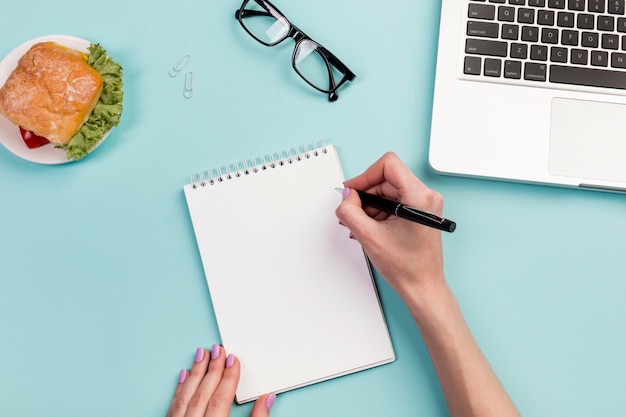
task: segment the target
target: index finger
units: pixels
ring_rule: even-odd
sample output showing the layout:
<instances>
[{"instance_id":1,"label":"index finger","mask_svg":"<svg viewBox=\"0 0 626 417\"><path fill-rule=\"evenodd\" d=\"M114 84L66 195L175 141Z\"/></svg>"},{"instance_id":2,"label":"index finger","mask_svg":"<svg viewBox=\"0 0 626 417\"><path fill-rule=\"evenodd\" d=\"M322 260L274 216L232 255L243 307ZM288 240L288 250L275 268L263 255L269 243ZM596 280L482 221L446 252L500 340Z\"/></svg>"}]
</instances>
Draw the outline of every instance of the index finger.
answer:
<instances>
[{"instance_id":1,"label":"index finger","mask_svg":"<svg viewBox=\"0 0 626 417\"><path fill-rule=\"evenodd\" d=\"M209 400L205 415L213 417L229 417L231 407L235 397L236 391L240 376L240 364L238 358L232 354L229 354L226 358L224 371L218 385Z\"/></svg>"},{"instance_id":2,"label":"index finger","mask_svg":"<svg viewBox=\"0 0 626 417\"><path fill-rule=\"evenodd\" d=\"M343 183L346 187L369 192L375 194L395 199L400 202L409 203L406 199L415 201L416 197L414 192L428 191L428 189L393 152L388 152L361 174Z\"/></svg>"}]
</instances>

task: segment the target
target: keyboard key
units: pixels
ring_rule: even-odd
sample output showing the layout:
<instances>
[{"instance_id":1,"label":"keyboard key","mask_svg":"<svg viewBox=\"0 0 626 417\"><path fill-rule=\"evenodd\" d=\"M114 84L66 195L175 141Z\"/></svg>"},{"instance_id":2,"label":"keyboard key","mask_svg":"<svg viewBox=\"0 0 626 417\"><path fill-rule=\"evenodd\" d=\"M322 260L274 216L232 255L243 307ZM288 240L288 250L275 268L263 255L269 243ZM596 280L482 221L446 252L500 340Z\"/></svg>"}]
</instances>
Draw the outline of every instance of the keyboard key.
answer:
<instances>
[{"instance_id":1,"label":"keyboard key","mask_svg":"<svg viewBox=\"0 0 626 417\"><path fill-rule=\"evenodd\" d=\"M545 0L528 0L528 4L529 6L538 7L545 7Z\"/></svg>"},{"instance_id":2,"label":"keyboard key","mask_svg":"<svg viewBox=\"0 0 626 417\"><path fill-rule=\"evenodd\" d=\"M525 4L525 0L509 0L509 4L515 5L519 5L524 6Z\"/></svg>"},{"instance_id":3,"label":"keyboard key","mask_svg":"<svg viewBox=\"0 0 626 417\"><path fill-rule=\"evenodd\" d=\"M464 62L464 73L470 75L481 75L481 61L482 61L480 57L472 56L466 56Z\"/></svg>"},{"instance_id":4,"label":"keyboard key","mask_svg":"<svg viewBox=\"0 0 626 417\"><path fill-rule=\"evenodd\" d=\"M534 24L535 22L535 9L521 8L519 9L518 10L518 14L517 21L518 23L529 24Z\"/></svg>"},{"instance_id":5,"label":"keyboard key","mask_svg":"<svg viewBox=\"0 0 626 417\"><path fill-rule=\"evenodd\" d=\"M607 4L607 9L608 13L619 15L624 15L625 13L625 0L609 0Z\"/></svg>"},{"instance_id":6,"label":"keyboard key","mask_svg":"<svg viewBox=\"0 0 626 417\"><path fill-rule=\"evenodd\" d=\"M557 15L557 25L560 27L573 28L575 24L575 20L574 13L566 12L559 12Z\"/></svg>"},{"instance_id":7,"label":"keyboard key","mask_svg":"<svg viewBox=\"0 0 626 417\"><path fill-rule=\"evenodd\" d=\"M548 6L549 8L560 9L564 9L565 7L565 0L548 0Z\"/></svg>"},{"instance_id":8,"label":"keyboard key","mask_svg":"<svg viewBox=\"0 0 626 417\"><path fill-rule=\"evenodd\" d=\"M619 37L618 35L608 34L602 34L601 43L603 49L618 50L619 48Z\"/></svg>"},{"instance_id":9,"label":"keyboard key","mask_svg":"<svg viewBox=\"0 0 626 417\"><path fill-rule=\"evenodd\" d=\"M578 39L579 35L578 31L568 30L563 30L561 36L561 42L563 45L570 46L578 46Z\"/></svg>"},{"instance_id":10,"label":"keyboard key","mask_svg":"<svg viewBox=\"0 0 626 417\"><path fill-rule=\"evenodd\" d=\"M499 24L490 22L476 21L471 20L467 22L467 35L472 36L494 38L498 38L499 34Z\"/></svg>"},{"instance_id":11,"label":"keyboard key","mask_svg":"<svg viewBox=\"0 0 626 417\"><path fill-rule=\"evenodd\" d=\"M465 49L466 53L472 54L493 56L506 57L507 53L508 46L506 42L477 39L469 38L471 39L466 39L466 47Z\"/></svg>"},{"instance_id":12,"label":"keyboard key","mask_svg":"<svg viewBox=\"0 0 626 417\"><path fill-rule=\"evenodd\" d=\"M571 10L580 11L584 11L585 9L585 1L583 0L568 0L568 9Z\"/></svg>"},{"instance_id":13,"label":"keyboard key","mask_svg":"<svg viewBox=\"0 0 626 417\"><path fill-rule=\"evenodd\" d=\"M501 71L502 63L500 59L489 58L485 58L484 63L484 70L483 75L491 77L501 77Z\"/></svg>"},{"instance_id":14,"label":"keyboard key","mask_svg":"<svg viewBox=\"0 0 626 417\"><path fill-rule=\"evenodd\" d=\"M514 22L515 20L515 8L506 6L499 6L498 9L498 21Z\"/></svg>"},{"instance_id":15,"label":"keyboard key","mask_svg":"<svg viewBox=\"0 0 626 417\"><path fill-rule=\"evenodd\" d=\"M593 15L585 14L579 14L577 18L577 28L582 29L594 29L595 25L595 19Z\"/></svg>"},{"instance_id":16,"label":"keyboard key","mask_svg":"<svg viewBox=\"0 0 626 417\"><path fill-rule=\"evenodd\" d=\"M506 60L504 66L504 77L512 79L521 79L522 73L522 64L520 61L516 61Z\"/></svg>"},{"instance_id":17,"label":"keyboard key","mask_svg":"<svg viewBox=\"0 0 626 417\"><path fill-rule=\"evenodd\" d=\"M551 10L539 10L537 16L537 24L542 25L549 26L553 26L555 22L555 12Z\"/></svg>"},{"instance_id":18,"label":"keyboard key","mask_svg":"<svg viewBox=\"0 0 626 417\"><path fill-rule=\"evenodd\" d=\"M557 29L545 28L542 29L541 39L542 43L551 44L558 44L559 40L559 30Z\"/></svg>"},{"instance_id":19,"label":"keyboard key","mask_svg":"<svg viewBox=\"0 0 626 417\"><path fill-rule=\"evenodd\" d=\"M625 69L626 69L626 54L617 52L615 52L611 54L611 66L616 68Z\"/></svg>"},{"instance_id":20,"label":"keyboard key","mask_svg":"<svg viewBox=\"0 0 626 417\"><path fill-rule=\"evenodd\" d=\"M519 38L519 27L516 25L507 24L503 24L502 26L501 37L502 39L511 40L518 40Z\"/></svg>"},{"instance_id":21,"label":"keyboard key","mask_svg":"<svg viewBox=\"0 0 626 417\"><path fill-rule=\"evenodd\" d=\"M473 4L469 4L468 13L469 18L489 20L495 20L495 6L491 5Z\"/></svg>"},{"instance_id":22,"label":"keyboard key","mask_svg":"<svg viewBox=\"0 0 626 417\"><path fill-rule=\"evenodd\" d=\"M547 71L547 64L533 63L529 62L525 64L524 73L524 78L525 80L542 82L546 81Z\"/></svg>"},{"instance_id":23,"label":"keyboard key","mask_svg":"<svg viewBox=\"0 0 626 417\"><path fill-rule=\"evenodd\" d=\"M568 57L568 52L567 48L557 47L552 47L550 50L550 61L554 62L563 63L567 63Z\"/></svg>"},{"instance_id":24,"label":"keyboard key","mask_svg":"<svg viewBox=\"0 0 626 417\"><path fill-rule=\"evenodd\" d=\"M581 41L581 45L585 47L596 48L598 47L599 43L599 35L598 33L590 32L583 32L582 34Z\"/></svg>"},{"instance_id":25,"label":"keyboard key","mask_svg":"<svg viewBox=\"0 0 626 417\"><path fill-rule=\"evenodd\" d=\"M597 29L603 31L613 31L615 26L615 18L612 16L598 16L597 23Z\"/></svg>"},{"instance_id":26,"label":"keyboard key","mask_svg":"<svg viewBox=\"0 0 626 417\"><path fill-rule=\"evenodd\" d=\"M581 65L587 65L588 61L588 52L587 50L579 49L572 49L570 53L570 60L572 64Z\"/></svg>"},{"instance_id":27,"label":"keyboard key","mask_svg":"<svg viewBox=\"0 0 626 417\"><path fill-rule=\"evenodd\" d=\"M576 85L585 86L610 88L619 89L626 89L626 72L622 72L602 69L596 69L577 67L571 67L556 65L552 65L550 73L550 81L555 83Z\"/></svg>"},{"instance_id":28,"label":"keyboard key","mask_svg":"<svg viewBox=\"0 0 626 417\"><path fill-rule=\"evenodd\" d=\"M588 11L590 12L599 13L603 13L605 5L604 6L605 0L588 0Z\"/></svg>"},{"instance_id":29,"label":"keyboard key","mask_svg":"<svg viewBox=\"0 0 626 417\"><path fill-rule=\"evenodd\" d=\"M537 42L539 38L539 29L538 27L530 26L523 26L522 28L521 39L522 41L531 42Z\"/></svg>"},{"instance_id":30,"label":"keyboard key","mask_svg":"<svg viewBox=\"0 0 626 417\"><path fill-rule=\"evenodd\" d=\"M511 43L510 57L512 58L521 59L527 59L528 53L528 46L527 44L517 43Z\"/></svg>"},{"instance_id":31,"label":"keyboard key","mask_svg":"<svg viewBox=\"0 0 626 417\"><path fill-rule=\"evenodd\" d=\"M617 31L622 33L626 33L626 18L618 18L617 23Z\"/></svg>"},{"instance_id":32,"label":"keyboard key","mask_svg":"<svg viewBox=\"0 0 626 417\"><path fill-rule=\"evenodd\" d=\"M608 66L608 52L604 51L591 51L591 62L590 62L592 66L600 66L604 67Z\"/></svg>"},{"instance_id":33,"label":"keyboard key","mask_svg":"<svg viewBox=\"0 0 626 417\"><path fill-rule=\"evenodd\" d=\"M532 45L531 47L530 58L531 60L540 61L547 61L548 57L548 47L543 45Z\"/></svg>"}]
</instances>

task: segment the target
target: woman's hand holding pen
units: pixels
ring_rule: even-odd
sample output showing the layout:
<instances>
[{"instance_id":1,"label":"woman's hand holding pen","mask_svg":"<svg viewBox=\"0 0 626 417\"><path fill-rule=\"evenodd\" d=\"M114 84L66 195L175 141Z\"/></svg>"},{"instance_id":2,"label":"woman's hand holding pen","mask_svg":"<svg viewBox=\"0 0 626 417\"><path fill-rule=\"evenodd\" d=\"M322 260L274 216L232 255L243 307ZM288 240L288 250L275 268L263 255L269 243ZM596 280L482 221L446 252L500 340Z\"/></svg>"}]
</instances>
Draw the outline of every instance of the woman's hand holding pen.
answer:
<instances>
[{"instance_id":1,"label":"woman's hand holding pen","mask_svg":"<svg viewBox=\"0 0 626 417\"><path fill-rule=\"evenodd\" d=\"M375 268L402 297L407 303L410 299L420 303L419 295L427 295L433 288L444 285L441 233L437 230L367 207L363 209L358 194L353 190L361 190L412 206L440 216L443 208L443 199L439 193L428 188L392 153L387 153L362 174L345 182L344 199L337 209L336 214L343 225L347 227L364 248Z\"/></svg>"},{"instance_id":2,"label":"woman's hand holding pen","mask_svg":"<svg viewBox=\"0 0 626 417\"><path fill-rule=\"evenodd\" d=\"M443 208L443 200L440 194L430 189L417 179L395 154L387 153L362 174L344 183L344 199L335 211L342 224L351 230L352 235L360 242L375 268L398 293L402 297L419 328L436 370L451 416L457 417L520 416L486 360L466 324L456 300L444 277L441 231L367 207L363 208L357 190L369 192L440 216Z\"/></svg>"}]
</instances>

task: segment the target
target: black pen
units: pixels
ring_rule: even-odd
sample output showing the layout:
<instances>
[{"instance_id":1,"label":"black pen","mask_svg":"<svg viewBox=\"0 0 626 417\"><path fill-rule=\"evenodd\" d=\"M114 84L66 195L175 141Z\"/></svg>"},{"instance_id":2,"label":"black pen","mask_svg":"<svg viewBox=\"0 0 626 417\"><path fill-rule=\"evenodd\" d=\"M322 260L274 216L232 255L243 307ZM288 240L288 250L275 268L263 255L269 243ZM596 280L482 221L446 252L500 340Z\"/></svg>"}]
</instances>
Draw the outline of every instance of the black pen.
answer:
<instances>
[{"instance_id":1,"label":"black pen","mask_svg":"<svg viewBox=\"0 0 626 417\"><path fill-rule=\"evenodd\" d=\"M415 208L372 194L364 192L359 190L355 190L358 194L361 200L362 204L411 221L427 226L452 233L456 228L455 222ZM342 188L336 188L337 191L342 192Z\"/></svg>"}]
</instances>

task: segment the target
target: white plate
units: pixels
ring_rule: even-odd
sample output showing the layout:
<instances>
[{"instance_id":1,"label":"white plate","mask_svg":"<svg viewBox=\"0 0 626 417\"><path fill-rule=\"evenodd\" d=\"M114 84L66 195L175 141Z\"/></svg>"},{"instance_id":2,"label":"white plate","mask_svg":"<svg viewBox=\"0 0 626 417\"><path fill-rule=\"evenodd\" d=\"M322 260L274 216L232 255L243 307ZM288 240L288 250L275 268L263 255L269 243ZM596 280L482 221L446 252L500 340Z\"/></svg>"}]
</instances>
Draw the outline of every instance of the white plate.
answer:
<instances>
[{"instance_id":1,"label":"white plate","mask_svg":"<svg viewBox=\"0 0 626 417\"><path fill-rule=\"evenodd\" d=\"M72 159L68 161L65 149L57 149L51 144L47 144L41 147L33 149L29 149L25 144L19 132L19 127L13 124L4 117L0 115L0 143L15 155L21 158L35 163L44 164L61 164L75 161ZM42 42L52 41L64 46L83 52L88 53L88 48L91 42L80 38L68 35L49 35L30 40L17 47L6 56L0 63L0 87L4 84L11 73L17 66L19 60L34 44ZM103 138L96 147L105 140L110 131L105 134Z\"/></svg>"}]
</instances>

